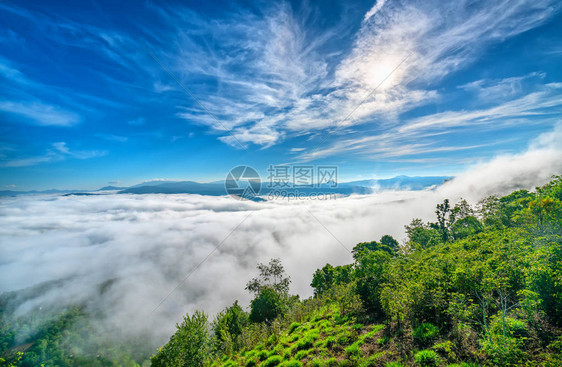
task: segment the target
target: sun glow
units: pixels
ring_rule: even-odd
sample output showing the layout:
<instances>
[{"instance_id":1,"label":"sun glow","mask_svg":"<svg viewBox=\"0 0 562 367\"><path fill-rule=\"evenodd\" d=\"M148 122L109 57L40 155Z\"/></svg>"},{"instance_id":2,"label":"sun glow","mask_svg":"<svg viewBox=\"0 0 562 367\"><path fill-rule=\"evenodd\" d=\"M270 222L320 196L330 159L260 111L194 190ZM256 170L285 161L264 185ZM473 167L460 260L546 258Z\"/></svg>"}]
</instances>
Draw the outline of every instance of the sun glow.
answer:
<instances>
[{"instance_id":1,"label":"sun glow","mask_svg":"<svg viewBox=\"0 0 562 367\"><path fill-rule=\"evenodd\" d=\"M366 76L366 80L370 87L374 88L378 87L379 90L385 90L392 86L397 82L401 72L398 67L400 64L400 59L394 56L388 56L372 62L367 65Z\"/></svg>"}]
</instances>

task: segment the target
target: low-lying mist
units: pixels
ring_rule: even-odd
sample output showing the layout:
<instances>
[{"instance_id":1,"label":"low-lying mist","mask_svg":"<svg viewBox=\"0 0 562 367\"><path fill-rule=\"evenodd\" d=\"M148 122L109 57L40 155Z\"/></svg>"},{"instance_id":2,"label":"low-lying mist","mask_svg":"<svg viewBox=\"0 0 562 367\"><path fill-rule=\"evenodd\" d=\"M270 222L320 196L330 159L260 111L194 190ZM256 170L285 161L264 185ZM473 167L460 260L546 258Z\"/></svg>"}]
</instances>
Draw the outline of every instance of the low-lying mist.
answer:
<instances>
[{"instance_id":1,"label":"low-lying mist","mask_svg":"<svg viewBox=\"0 0 562 367\"><path fill-rule=\"evenodd\" d=\"M330 200L305 200L256 202L239 201L229 197L212 197L193 195L32 196L2 199L0 209L0 288L2 292L15 291L42 284L32 296L19 301L14 311L15 315L74 304L85 304L88 310L100 313L99 328L109 335L131 336L147 335L156 346L166 342L184 313L200 309L212 314L237 300L247 306L251 297L244 289L246 282L255 275L255 265L276 256L280 258L292 280L291 292L307 297L313 293L310 284L314 270L328 263L338 265L352 262L350 251L357 242L377 240L383 235L390 234L400 241L404 241L404 226L415 217L434 221L434 206L446 198L454 202L463 197L471 203L491 194L503 194L518 188L531 189L548 181L551 175L562 173L562 148L556 146L562 139L559 129L537 139L525 153L498 157L491 161L476 165L435 190L421 191L387 191L365 196L340 197Z\"/></svg>"}]
</instances>

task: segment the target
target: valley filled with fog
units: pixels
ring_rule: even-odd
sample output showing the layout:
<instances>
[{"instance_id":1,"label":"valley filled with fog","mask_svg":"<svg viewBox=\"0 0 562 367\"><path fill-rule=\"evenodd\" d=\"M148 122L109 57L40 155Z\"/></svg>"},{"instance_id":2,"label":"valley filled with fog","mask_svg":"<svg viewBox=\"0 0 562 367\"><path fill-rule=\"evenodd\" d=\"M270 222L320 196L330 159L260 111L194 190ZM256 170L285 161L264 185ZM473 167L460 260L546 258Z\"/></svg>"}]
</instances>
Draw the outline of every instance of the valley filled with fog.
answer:
<instances>
[{"instance_id":1,"label":"valley filled with fog","mask_svg":"<svg viewBox=\"0 0 562 367\"><path fill-rule=\"evenodd\" d=\"M14 297L12 308L16 316L83 303L88 310L101 315L96 323L102 333L116 337L146 334L154 345L165 342L182 316L197 309L216 312L238 299L245 308L252 296L244 290L245 283L255 274L256 263L279 257L292 279L291 292L305 298L312 295L310 274L327 263L338 265L352 262L350 251L358 242L377 240L386 233L404 241L404 226L414 218L434 220L434 205L446 198L455 203L462 197L474 206L484 196L507 193L519 188L531 189L548 181L551 175L562 171L562 157L559 146L560 129L540 137L522 154L501 156L474 166L437 188L423 191L375 191L370 195L355 195L327 200L279 200L260 202L242 201L231 198L194 195L138 195L56 196L44 195L3 198L0 207L0 249L3 261L0 265L0 290L4 292L28 290L26 297Z\"/></svg>"}]
</instances>

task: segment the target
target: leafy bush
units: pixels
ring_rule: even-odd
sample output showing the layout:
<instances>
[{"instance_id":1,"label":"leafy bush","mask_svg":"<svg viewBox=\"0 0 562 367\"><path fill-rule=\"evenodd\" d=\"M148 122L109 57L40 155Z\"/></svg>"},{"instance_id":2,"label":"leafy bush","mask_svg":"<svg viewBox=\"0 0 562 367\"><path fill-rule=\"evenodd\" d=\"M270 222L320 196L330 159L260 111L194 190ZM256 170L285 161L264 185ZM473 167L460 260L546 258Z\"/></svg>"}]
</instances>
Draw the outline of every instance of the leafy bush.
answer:
<instances>
[{"instance_id":1,"label":"leafy bush","mask_svg":"<svg viewBox=\"0 0 562 367\"><path fill-rule=\"evenodd\" d=\"M261 366L259 367L268 367L275 366L279 365L282 361L283 358L281 356L275 355L270 357L259 365Z\"/></svg>"},{"instance_id":2,"label":"leafy bush","mask_svg":"<svg viewBox=\"0 0 562 367\"><path fill-rule=\"evenodd\" d=\"M390 338L387 336L385 336L376 340L376 343L380 345L383 345L389 342Z\"/></svg>"},{"instance_id":3,"label":"leafy bush","mask_svg":"<svg viewBox=\"0 0 562 367\"><path fill-rule=\"evenodd\" d=\"M349 345L352 339L352 335L349 331L345 330L336 336L337 343L341 345Z\"/></svg>"},{"instance_id":4,"label":"leafy bush","mask_svg":"<svg viewBox=\"0 0 562 367\"><path fill-rule=\"evenodd\" d=\"M438 366L439 362L439 358L436 352L429 350L424 350L415 354L414 359L416 363L420 366Z\"/></svg>"},{"instance_id":5,"label":"leafy bush","mask_svg":"<svg viewBox=\"0 0 562 367\"><path fill-rule=\"evenodd\" d=\"M357 342L345 348L345 352L346 352L348 356L353 357L358 357L361 355L362 351L361 351L359 342Z\"/></svg>"},{"instance_id":6,"label":"leafy bush","mask_svg":"<svg viewBox=\"0 0 562 367\"><path fill-rule=\"evenodd\" d=\"M270 353L266 350L262 350L258 352L257 356L260 361L264 361L266 359L270 356Z\"/></svg>"},{"instance_id":7,"label":"leafy bush","mask_svg":"<svg viewBox=\"0 0 562 367\"><path fill-rule=\"evenodd\" d=\"M449 360L454 360L456 359L456 355L454 351L453 350L453 343L449 340L444 342L436 344L432 347L432 349L439 353L441 353L441 355L445 355Z\"/></svg>"},{"instance_id":8,"label":"leafy bush","mask_svg":"<svg viewBox=\"0 0 562 367\"><path fill-rule=\"evenodd\" d=\"M352 327L352 329L356 330L360 330L364 328L364 325L360 323L355 323Z\"/></svg>"},{"instance_id":9,"label":"leafy bush","mask_svg":"<svg viewBox=\"0 0 562 367\"><path fill-rule=\"evenodd\" d=\"M295 360L291 360L289 361L285 361L278 366L282 367L301 367L303 366L302 362Z\"/></svg>"},{"instance_id":10,"label":"leafy bush","mask_svg":"<svg viewBox=\"0 0 562 367\"><path fill-rule=\"evenodd\" d=\"M506 317L504 322L501 317L497 316L492 320L490 327L490 332L497 335L503 335L504 331L505 331L506 336L516 337L516 338L528 336L527 325L524 321L516 319L510 317Z\"/></svg>"},{"instance_id":11,"label":"leafy bush","mask_svg":"<svg viewBox=\"0 0 562 367\"><path fill-rule=\"evenodd\" d=\"M301 360L307 356L309 354L310 350L299 350L295 355L295 359L297 360Z\"/></svg>"},{"instance_id":12,"label":"leafy bush","mask_svg":"<svg viewBox=\"0 0 562 367\"><path fill-rule=\"evenodd\" d=\"M423 323L415 328L413 334L414 339L421 344L426 344L433 339L438 336L439 330L436 326L430 323Z\"/></svg>"},{"instance_id":13,"label":"leafy bush","mask_svg":"<svg viewBox=\"0 0 562 367\"><path fill-rule=\"evenodd\" d=\"M293 322L289 327L288 334L292 334L301 324L297 322Z\"/></svg>"},{"instance_id":14,"label":"leafy bush","mask_svg":"<svg viewBox=\"0 0 562 367\"><path fill-rule=\"evenodd\" d=\"M312 336L307 336L302 338L297 342L296 346L297 350L301 351L299 350L309 349L313 346L315 339L312 338Z\"/></svg>"},{"instance_id":15,"label":"leafy bush","mask_svg":"<svg viewBox=\"0 0 562 367\"><path fill-rule=\"evenodd\" d=\"M330 336L325 339L325 346L329 348L333 347L333 346L337 345L337 338L334 336Z\"/></svg>"},{"instance_id":16,"label":"leafy bush","mask_svg":"<svg viewBox=\"0 0 562 367\"><path fill-rule=\"evenodd\" d=\"M521 342L516 338L508 336L498 335L490 335L489 338L482 341L482 347L484 351L490 358L494 364L500 364L505 366L518 364L524 360L526 356L525 352L520 348Z\"/></svg>"}]
</instances>

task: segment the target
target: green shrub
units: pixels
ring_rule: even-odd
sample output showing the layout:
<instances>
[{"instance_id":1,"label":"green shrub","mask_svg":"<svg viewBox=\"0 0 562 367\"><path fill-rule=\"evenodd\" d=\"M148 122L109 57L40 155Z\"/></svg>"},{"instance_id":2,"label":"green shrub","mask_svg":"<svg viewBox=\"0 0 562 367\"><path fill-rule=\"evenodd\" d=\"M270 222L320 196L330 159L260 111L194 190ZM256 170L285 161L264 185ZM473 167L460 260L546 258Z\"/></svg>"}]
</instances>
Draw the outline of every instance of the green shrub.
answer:
<instances>
[{"instance_id":1,"label":"green shrub","mask_svg":"<svg viewBox=\"0 0 562 367\"><path fill-rule=\"evenodd\" d=\"M245 365L247 367L254 367L258 365L258 360L256 358L252 358L248 360L247 361Z\"/></svg>"},{"instance_id":2,"label":"green shrub","mask_svg":"<svg viewBox=\"0 0 562 367\"><path fill-rule=\"evenodd\" d=\"M330 348L337 344L337 337L333 336L331 336L325 339L325 346L329 348Z\"/></svg>"},{"instance_id":3,"label":"green shrub","mask_svg":"<svg viewBox=\"0 0 562 367\"><path fill-rule=\"evenodd\" d=\"M288 334L292 334L301 324L297 322L293 322L290 326L289 329Z\"/></svg>"},{"instance_id":4,"label":"green shrub","mask_svg":"<svg viewBox=\"0 0 562 367\"><path fill-rule=\"evenodd\" d=\"M319 326L320 330L326 330L326 329L331 327L332 324L331 323L329 320L322 320L322 321L318 323L318 328Z\"/></svg>"},{"instance_id":5,"label":"green shrub","mask_svg":"<svg viewBox=\"0 0 562 367\"><path fill-rule=\"evenodd\" d=\"M310 338L303 338L297 342L296 347L298 351L306 349L311 349L309 348L313 347L314 341Z\"/></svg>"},{"instance_id":6,"label":"green shrub","mask_svg":"<svg viewBox=\"0 0 562 367\"><path fill-rule=\"evenodd\" d=\"M404 365L402 363L398 362L389 362L385 364L385 367L404 367Z\"/></svg>"},{"instance_id":7,"label":"green shrub","mask_svg":"<svg viewBox=\"0 0 562 367\"><path fill-rule=\"evenodd\" d=\"M501 317L497 316L492 320L490 327L490 332L497 335L503 335L505 326L505 332L506 336L514 337L518 338L528 336L527 325L524 321L508 317L505 318L505 325L502 321Z\"/></svg>"},{"instance_id":8,"label":"green shrub","mask_svg":"<svg viewBox=\"0 0 562 367\"><path fill-rule=\"evenodd\" d=\"M294 336L293 334L289 340L289 342L294 342L300 338L300 336L298 334L294 334Z\"/></svg>"},{"instance_id":9,"label":"green shrub","mask_svg":"<svg viewBox=\"0 0 562 367\"><path fill-rule=\"evenodd\" d=\"M436 352L429 350L424 350L415 354L414 358L416 363L420 366L438 366L439 362L439 357Z\"/></svg>"},{"instance_id":10,"label":"green shrub","mask_svg":"<svg viewBox=\"0 0 562 367\"><path fill-rule=\"evenodd\" d=\"M309 354L310 350L299 350L295 355L295 359L297 360L301 360L307 356Z\"/></svg>"},{"instance_id":11,"label":"green shrub","mask_svg":"<svg viewBox=\"0 0 562 367\"><path fill-rule=\"evenodd\" d=\"M442 355L446 355L449 360L456 360L456 355L453 350L454 344L450 341L446 341L444 342L435 344L432 348L432 350L434 350L442 354Z\"/></svg>"},{"instance_id":12,"label":"green shrub","mask_svg":"<svg viewBox=\"0 0 562 367\"><path fill-rule=\"evenodd\" d=\"M260 361L264 361L266 359L270 356L270 353L266 350L262 350L257 353L258 358Z\"/></svg>"},{"instance_id":13,"label":"green shrub","mask_svg":"<svg viewBox=\"0 0 562 367\"><path fill-rule=\"evenodd\" d=\"M345 348L345 350L348 356L353 357L359 357L361 354L361 350L358 343L355 343Z\"/></svg>"},{"instance_id":14,"label":"green shrub","mask_svg":"<svg viewBox=\"0 0 562 367\"><path fill-rule=\"evenodd\" d=\"M278 366L282 367L301 367L303 366L302 362L295 360L291 360L289 361L285 361Z\"/></svg>"},{"instance_id":15,"label":"green shrub","mask_svg":"<svg viewBox=\"0 0 562 367\"><path fill-rule=\"evenodd\" d=\"M251 351L244 352L242 355L246 357L247 358L248 358L252 357L256 355L256 351L254 350L249 350Z\"/></svg>"},{"instance_id":16,"label":"green shrub","mask_svg":"<svg viewBox=\"0 0 562 367\"><path fill-rule=\"evenodd\" d=\"M513 337L500 335L490 335L488 339L483 340L481 344L484 351L491 359L494 364L508 365L521 363L525 359L526 355L524 351L520 347L522 342L518 339Z\"/></svg>"},{"instance_id":17,"label":"green shrub","mask_svg":"<svg viewBox=\"0 0 562 367\"><path fill-rule=\"evenodd\" d=\"M352 336L350 332L348 331L344 331L336 336L337 340L337 343L341 345L348 345L351 341L352 340L351 336Z\"/></svg>"},{"instance_id":18,"label":"green shrub","mask_svg":"<svg viewBox=\"0 0 562 367\"><path fill-rule=\"evenodd\" d=\"M272 334L268 337L267 341L267 345L269 346L273 346L272 345L276 344L277 340L276 336L274 335L276 334Z\"/></svg>"},{"instance_id":19,"label":"green shrub","mask_svg":"<svg viewBox=\"0 0 562 367\"><path fill-rule=\"evenodd\" d=\"M311 361L308 365L314 367L333 367L340 366L340 364L336 358L332 357L327 359L325 358L316 358Z\"/></svg>"},{"instance_id":20,"label":"green shrub","mask_svg":"<svg viewBox=\"0 0 562 367\"><path fill-rule=\"evenodd\" d=\"M273 355L266 360L260 364L260 367L268 367L275 366L279 365L282 361L283 358L282 357L277 355Z\"/></svg>"},{"instance_id":21,"label":"green shrub","mask_svg":"<svg viewBox=\"0 0 562 367\"><path fill-rule=\"evenodd\" d=\"M360 330L364 328L364 325L360 323L356 323L351 327L355 330Z\"/></svg>"},{"instance_id":22,"label":"green shrub","mask_svg":"<svg viewBox=\"0 0 562 367\"><path fill-rule=\"evenodd\" d=\"M324 340L320 339L315 342L313 346L316 348L319 348L324 346L325 342Z\"/></svg>"},{"instance_id":23,"label":"green shrub","mask_svg":"<svg viewBox=\"0 0 562 367\"><path fill-rule=\"evenodd\" d=\"M380 345L383 345L389 342L390 338L388 336L384 336L384 337L377 339L376 343Z\"/></svg>"},{"instance_id":24,"label":"green shrub","mask_svg":"<svg viewBox=\"0 0 562 367\"><path fill-rule=\"evenodd\" d=\"M421 344L425 344L437 337L439 333L439 329L434 325L430 323L423 323L415 328L413 334L414 339Z\"/></svg>"}]
</instances>

